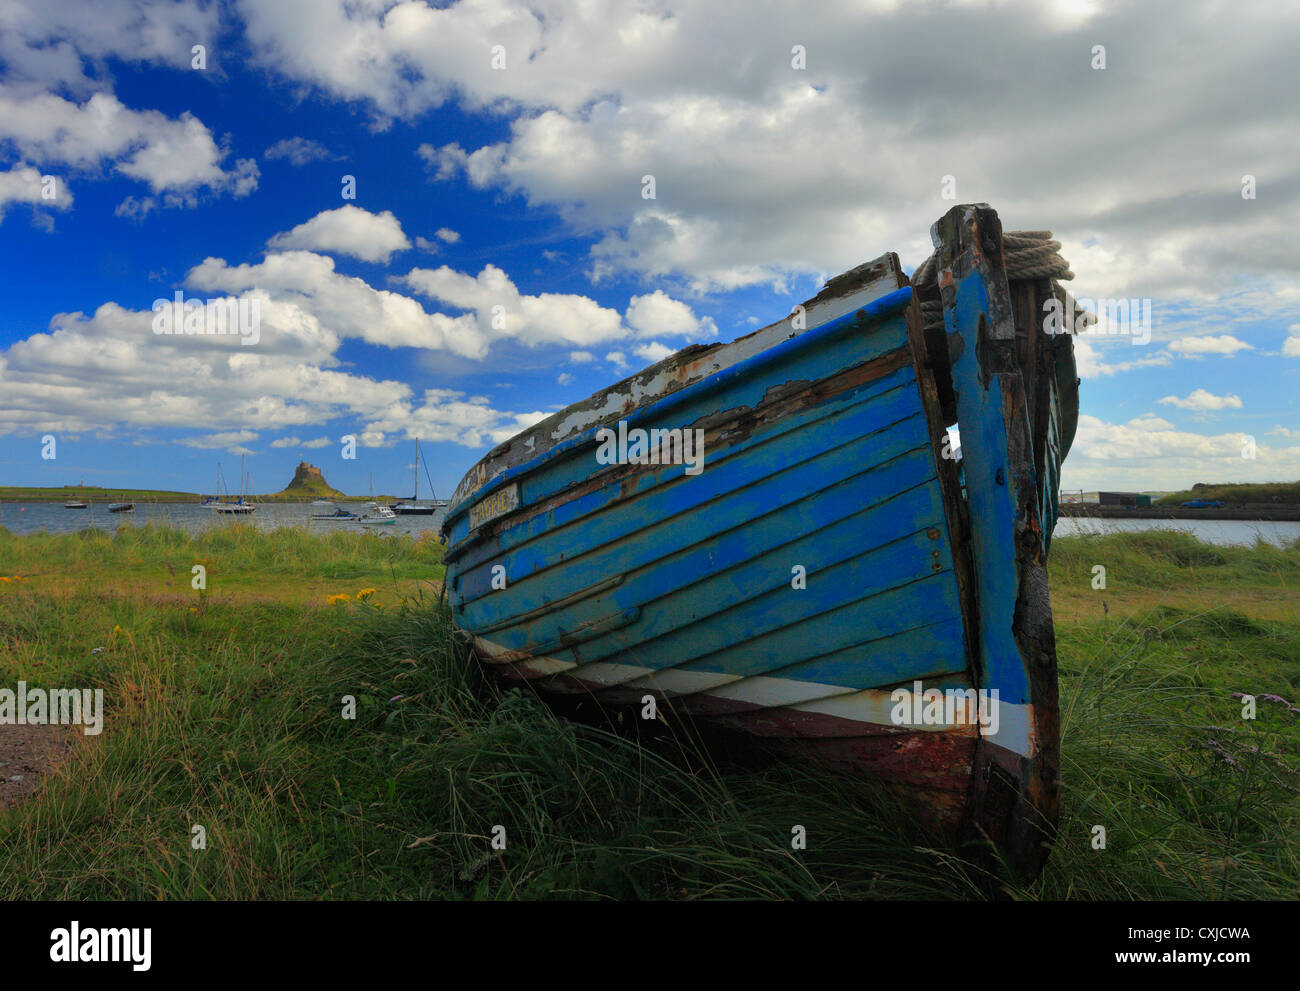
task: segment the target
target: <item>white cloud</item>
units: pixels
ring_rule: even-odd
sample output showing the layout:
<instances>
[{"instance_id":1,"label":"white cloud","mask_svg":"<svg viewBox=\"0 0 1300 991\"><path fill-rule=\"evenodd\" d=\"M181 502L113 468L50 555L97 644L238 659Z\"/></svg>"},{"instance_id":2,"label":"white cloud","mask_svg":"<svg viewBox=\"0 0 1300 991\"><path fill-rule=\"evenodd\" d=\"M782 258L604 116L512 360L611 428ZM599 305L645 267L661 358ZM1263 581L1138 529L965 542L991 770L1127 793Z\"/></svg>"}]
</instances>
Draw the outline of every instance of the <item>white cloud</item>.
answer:
<instances>
[{"instance_id":1,"label":"white cloud","mask_svg":"<svg viewBox=\"0 0 1300 991\"><path fill-rule=\"evenodd\" d=\"M299 336L308 339L324 335L323 345L331 355L338 337L356 337L383 347L414 347L449 351L466 357L481 358L487 353L488 341L470 316L454 317L427 313L414 299L394 292L374 289L362 279L338 274L330 257L305 251L269 253L261 264L230 265L220 258L207 258L187 274L186 283L199 289L232 293L258 289L298 310L306 323Z\"/></svg>"},{"instance_id":2,"label":"white cloud","mask_svg":"<svg viewBox=\"0 0 1300 991\"><path fill-rule=\"evenodd\" d=\"M1284 340L1282 351L1283 355L1289 357L1300 357L1300 324L1293 324L1288 328L1289 336Z\"/></svg>"},{"instance_id":3,"label":"white cloud","mask_svg":"<svg viewBox=\"0 0 1300 991\"><path fill-rule=\"evenodd\" d=\"M1163 351L1126 361L1106 362L1094 342L1098 338L1091 338L1085 335L1076 335L1073 342L1077 372L1080 377L1086 379L1102 377L1146 367L1158 367L1172 365L1172 359L1169 354ZM1110 346L1107 351L1127 355L1134 353L1132 345L1125 343L1118 343Z\"/></svg>"},{"instance_id":4,"label":"white cloud","mask_svg":"<svg viewBox=\"0 0 1300 991\"><path fill-rule=\"evenodd\" d=\"M446 181L454 177L456 173L466 166L467 156L463 148L456 142L437 149L431 144L423 143L417 150L417 155L426 163L426 167L431 173L434 181Z\"/></svg>"},{"instance_id":5,"label":"white cloud","mask_svg":"<svg viewBox=\"0 0 1300 991\"><path fill-rule=\"evenodd\" d=\"M1251 350L1252 346L1231 335L1224 334L1181 338L1170 341L1168 345L1170 351L1187 356L1198 356L1211 354L1230 356L1241 350Z\"/></svg>"},{"instance_id":6,"label":"white cloud","mask_svg":"<svg viewBox=\"0 0 1300 991\"><path fill-rule=\"evenodd\" d=\"M252 453L246 449L238 446L257 439L258 434L249 430L240 430L216 433L198 437L180 439L180 444L201 449L218 449L222 448L230 450L234 453Z\"/></svg>"},{"instance_id":7,"label":"white cloud","mask_svg":"<svg viewBox=\"0 0 1300 991\"><path fill-rule=\"evenodd\" d=\"M574 380L574 375L563 371L557 378L557 384L564 386L571 384Z\"/></svg>"},{"instance_id":8,"label":"white cloud","mask_svg":"<svg viewBox=\"0 0 1300 991\"><path fill-rule=\"evenodd\" d=\"M310 449L317 449L329 446L332 442L329 436L322 436L302 443L302 447Z\"/></svg>"},{"instance_id":9,"label":"white cloud","mask_svg":"<svg viewBox=\"0 0 1300 991\"><path fill-rule=\"evenodd\" d=\"M62 166L91 173L110 165L119 173L147 184L154 195L164 193L165 206L194 205L199 191L229 192L239 198L257 189L259 171L254 159L238 159L229 172L221 166L228 153L219 147L204 124L188 112L172 119L155 110L133 111L108 93L96 93L81 105L51 93L24 94L9 86L0 85L0 141L11 142L21 155L43 168Z\"/></svg>"},{"instance_id":10,"label":"white cloud","mask_svg":"<svg viewBox=\"0 0 1300 991\"><path fill-rule=\"evenodd\" d=\"M264 155L269 160L286 159L294 166L301 167L319 160L329 160L335 157L328 149L318 142L298 136L276 142L266 149Z\"/></svg>"},{"instance_id":11,"label":"white cloud","mask_svg":"<svg viewBox=\"0 0 1300 991\"><path fill-rule=\"evenodd\" d=\"M1231 394L1220 396L1215 395L1202 388L1197 388L1186 397L1167 396L1159 399L1157 403L1175 406L1179 408L1198 411L1214 411L1228 409L1241 409L1243 404L1239 396Z\"/></svg>"},{"instance_id":12,"label":"white cloud","mask_svg":"<svg viewBox=\"0 0 1300 991\"><path fill-rule=\"evenodd\" d=\"M285 437L277 439L271 442L270 447L274 449L292 448L300 446L301 442L299 437L294 436L290 437Z\"/></svg>"},{"instance_id":13,"label":"white cloud","mask_svg":"<svg viewBox=\"0 0 1300 991\"><path fill-rule=\"evenodd\" d=\"M569 359L571 363L580 364L590 363L595 360L595 356L591 352L583 350L569 352Z\"/></svg>"},{"instance_id":14,"label":"white cloud","mask_svg":"<svg viewBox=\"0 0 1300 991\"><path fill-rule=\"evenodd\" d=\"M552 207L582 232L596 232L591 271L681 275L699 289L779 282L790 273L838 272L890 248L912 265L929 252L928 225L947 209L938 184L945 173L956 175L958 201L990 201L1007 229L1051 227L1061 235L1083 296L1152 298L1161 314L1170 300L1215 300L1248 273L1249 307L1276 311L1300 261L1295 237L1300 201L1282 198L1265 210L1239 198L1236 177L1248 168L1265 190L1290 188L1292 120L1278 100L1224 101L1223 93L1253 92L1265 77L1273 94L1300 89L1294 56L1300 23L1291 9L1267 2L1241 2L1228 18L1216 0L1108 5L1080 0L1047 5L1029 0L915 5L829 0L812 20L797 5L750 7L694 1L585 5L543 0L525 6L495 0L439 5L331 2L315 4L312 31L303 32L298 8L281 0L243 0L254 58L291 80L367 107L376 118L413 120L448 100L513 116L506 139L486 147L420 146L433 178L519 193L533 208ZM1085 63L1093 39L1144 38L1141 73L1129 73L1123 60L1082 80L1059 67ZM1210 35L1216 39L1215 72L1187 72L1186 54ZM791 70L790 38L808 46L808 71ZM1157 129L1129 112L1137 105L1164 107ZM946 57L921 67L916 60L916 38ZM497 43L506 49L507 71L494 71L488 54ZM644 174L656 177L657 199L640 198ZM1024 119L1036 120L1033 142L1022 141ZM993 42L1002 55L995 66L986 55Z\"/></svg>"},{"instance_id":15,"label":"white cloud","mask_svg":"<svg viewBox=\"0 0 1300 991\"><path fill-rule=\"evenodd\" d=\"M671 298L660 289L650 294L631 297L625 316L627 323L643 337L717 337L717 328L712 318L698 318L687 304Z\"/></svg>"},{"instance_id":16,"label":"white cloud","mask_svg":"<svg viewBox=\"0 0 1300 991\"><path fill-rule=\"evenodd\" d=\"M1119 425L1088 414L1080 414L1075 443L1063 467L1063 489L1127 489L1136 491L1186 488L1196 482L1217 481L1229 478L1235 481L1266 481L1300 477L1300 446L1273 448L1257 442L1255 458L1242 458L1246 436L1239 432L1208 435L1175 430L1165 421L1154 422L1148 415Z\"/></svg>"},{"instance_id":17,"label":"white cloud","mask_svg":"<svg viewBox=\"0 0 1300 991\"><path fill-rule=\"evenodd\" d=\"M619 370L629 367L626 354L620 351L611 351L605 355L605 360Z\"/></svg>"},{"instance_id":18,"label":"white cloud","mask_svg":"<svg viewBox=\"0 0 1300 991\"><path fill-rule=\"evenodd\" d=\"M48 182L40 171L23 163L18 163L6 171L0 171L0 219L2 219L7 205L11 203L27 203L34 206L65 210L72 206L73 198L62 179L57 176L50 176Z\"/></svg>"},{"instance_id":19,"label":"white cloud","mask_svg":"<svg viewBox=\"0 0 1300 991\"><path fill-rule=\"evenodd\" d=\"M7 0L0 8L0 61L5 67L6 80L31 88L61 88L85 96L103 84L86 74L87 67L102 71L102 60L111 57L130 63L149 63L189 71L193 43L208 43L210 68L218 52L212 45L219 33L220 7L216 4L181 4L163 0L142 0L112 4L58 0Z\"/></svg>"},{"instance_id":20,"label":"white cloud","mask_svg":"<svg viewBox=\"0 0 1300 991\"><path fill-rule=\"evenodd\" d=\"M636 346L634 350L635 354L650 364L654 364L675 353L673 349L654 341Z\"/></svg>"},{"instance_id":21,"label":"white cloud","mask_svg":"<svg viewBox=\"0 0 1300 991\"><path fill-rule=\"evenodd\" d=\"M386 446L396 441L388 435L401 433L406 440L418 438L426 442L449 441L469 447L480 447L488 443L499 443L545 418L547 414L537 411L519 414L498 412L491 408L485 396L467 397L463 392L447 389L425 390L420 404L404 401L394 403L368 425L361 439L366 446Z\"/></svg>"},{"instance_id":22,"label":"white cloud","mask_svg":"<svg viewBox=\"0 0 1300 991\"><path fill-rule=\"evenodd\" d=\"M445 265L437 270L416 268L398 281L423 295L459 309L473 311L477 332L485 339L511 338L531 347L547 344L586 345L627 336L618 311L603 307L586 296L547 293L534 296L521 294L505 273L494 265L487 265L477 277L456 272Z\"/></svg>"},{"instance_id":23,"label":"white cloud","mask_svg":"<svg viewBox=\"0 0 1300 991\"><path fill-rule=\"evenodd\" d=\"M289 231L274 235L267 244L270 248L280 250L303 249L351 256L366 261L388 264L392 254L410 248L411 244L402 229L400 223L391 211L375 214L353 205L345 205L335 209L323 211Z\"/></svg>"},{"instance_id":24,"label":"white cloud","mask_svg":"<svg viewBox=\"0 0 1300 991\"><path fill-rule=\"evenodd\" d=\"M460 234L452 229L442 227L436 231L435 236L440 240L449 244L456 244L460 239Z\"/></svg>"}]
</instances>

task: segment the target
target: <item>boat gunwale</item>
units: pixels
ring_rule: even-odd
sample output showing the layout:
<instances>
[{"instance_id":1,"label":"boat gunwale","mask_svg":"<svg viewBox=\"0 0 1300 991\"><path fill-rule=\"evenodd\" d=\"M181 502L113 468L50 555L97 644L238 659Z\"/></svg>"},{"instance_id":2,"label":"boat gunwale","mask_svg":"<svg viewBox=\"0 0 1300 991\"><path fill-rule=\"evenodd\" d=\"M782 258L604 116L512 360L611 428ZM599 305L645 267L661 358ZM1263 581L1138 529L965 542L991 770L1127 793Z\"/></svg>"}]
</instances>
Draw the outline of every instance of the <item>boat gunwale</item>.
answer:
<instances>
[{"instance_id":1,"label":"boat gunwale","mask_svg":"<svg viewBox=\"0 0 1300 991\"><path fill-rule=\"evenodd\" d=\"M829 320L706 376L692 383L619 416L605 419L558 443L526 461L506 469L464 496L448 508L442 527L443 534L449 534L452 526L474 506L488 496L529 473L545 462L596 442L596 434L612 422L626 421L629 428L669 412L688 401L708 396L730 384L734 379L747 377L771 364L782 361L792 354L859 327L865 322L883 319L909 306L914 297L912 286L905 285L869 302L864 306ZM472 529L454 547L475 540L476 532Z\"/></svg>"}]
</instances>

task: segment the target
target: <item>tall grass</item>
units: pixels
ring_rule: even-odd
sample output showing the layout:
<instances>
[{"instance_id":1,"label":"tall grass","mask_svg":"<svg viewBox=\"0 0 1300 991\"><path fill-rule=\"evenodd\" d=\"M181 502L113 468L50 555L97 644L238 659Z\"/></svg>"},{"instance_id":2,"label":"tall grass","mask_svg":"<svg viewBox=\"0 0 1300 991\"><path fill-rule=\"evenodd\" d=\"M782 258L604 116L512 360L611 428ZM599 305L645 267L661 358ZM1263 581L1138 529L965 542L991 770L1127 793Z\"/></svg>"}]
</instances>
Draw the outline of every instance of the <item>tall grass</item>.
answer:
<instances>
[{"instance_id":1,"label":"tall grass","mask_svg":"<svg viewBox=\"0 0 1300 991\"><path fill-rule=\"evenodd\" d=\"M268 601L255 594L186 606L112 590L53 595L37 578L0 587L0 663L8 679L103 688L110 707L102 737L84 738L35 799L0 816L0 873L6 898L657 898L1293 898L1300 894L1297 716L1278 703L1261 701L1258 721L1242 722L1236 691L1297 699L1300 621L1263 623L1238 610L1160 608L1121 618L1119 608L1058 629L1062 692L1063 814L1055 851L1041 878L1029 886L985 874L912 824L906 805L878 786L791 759L727 763L680 732L639 738L633 725L590 726L558 717L528 691L500 691L466 655L438 598L411 578L401 606ZM314 537L225 531L191 538L165 532L129 533L106 544L100 537L42 537L29 550L0 533L0 575L15 557L78 563L86 579L134 554L250 560L276 574L344 572L351 560L372 569L426 568L437 547L380 550L355 533ZM1208 571L1268 589L1294 579L1296 550L1249 565L1251 551L1167 543L1130 548L1125 537L1100 548L1105 560L1142 567L1170 585ZM1054 581L1085 579L1100 546L1079 538L1054 541ZM207 829L207 849L192 849L195 825ZM342 719L344 695L356 699L356 719ZM795 826L806 829L807 849L791 848ZM1106 828L1105 849L1092 845L1098 824Z\"/></svg>"}]
</instances>

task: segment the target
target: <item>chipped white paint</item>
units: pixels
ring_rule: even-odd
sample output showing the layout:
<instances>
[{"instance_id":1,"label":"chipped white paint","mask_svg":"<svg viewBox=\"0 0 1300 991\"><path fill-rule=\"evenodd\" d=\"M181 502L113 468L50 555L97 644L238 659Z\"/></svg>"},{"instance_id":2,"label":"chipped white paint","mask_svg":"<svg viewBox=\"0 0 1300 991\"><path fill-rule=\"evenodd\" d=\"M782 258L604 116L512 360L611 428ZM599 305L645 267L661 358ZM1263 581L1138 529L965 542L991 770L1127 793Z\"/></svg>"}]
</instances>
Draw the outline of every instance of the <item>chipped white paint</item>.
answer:
<instances>
[{"instance_id":1,"label":"chipped white paint","mask_svg":"<svg viewBox=\"0 0 1300 991\"><path fill-rule=\"evenodd\" d=\"M637 665L608 662L581 663L552 657L538 656L512 661L519 654L478 636L474 640L484 659L496 663L513 663L539 675L572 674L588 684L609 687L648 688L676 696L698 694L713 698L736 701L766 708L785 708L876 725L896 727L892 716L897 704L890 691L871 689L863 690L806 681L765 676L742 676L675 669L657 670ZM1023 757L1032 757L1037 751L1033 706L998 701L998 731L985 739ZM908 725L908 729L929 732L948 732L963 735L976 735L978 719L971 700L955 723Z\"/></svg>"},{"instance_id":2,"label":"chipped white paint","mask_svg":"<svg viewBox=\"0 0 1300 991\"><path fill-rule=\"evenodd\" d=\"M820 295L804 302L804 325L796 330L790 316L729 343L703 348L693 346L682 350L603 391L569 406L508 440L488 453L461 481L452 497L449 514L467 497L511 467L524 462L563 441L607 421L629 415L634 410L765 351L782 341L861 308L906 284L895 256L890 253L830 281ZM847 278L859 270L879 269L878 278L843 293L831 290L837 280Z\"/></svg>"}]
</instances>

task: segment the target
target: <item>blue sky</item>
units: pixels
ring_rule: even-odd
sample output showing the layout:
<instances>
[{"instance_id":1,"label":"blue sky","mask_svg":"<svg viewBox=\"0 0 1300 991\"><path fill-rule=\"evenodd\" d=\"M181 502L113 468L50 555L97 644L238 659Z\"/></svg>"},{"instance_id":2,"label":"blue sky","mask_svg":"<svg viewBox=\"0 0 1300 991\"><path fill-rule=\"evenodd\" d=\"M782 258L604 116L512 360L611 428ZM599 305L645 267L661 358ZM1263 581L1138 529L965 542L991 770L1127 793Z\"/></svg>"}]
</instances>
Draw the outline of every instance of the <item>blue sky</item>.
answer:
<instances>
[{"instance_id":1,"label":"blue sky","mask_svg":"<svg viewBox=\"0 0 1300 991\"><path fill-rule=\"evenodd\" d=\"M228 4L51 2L9 4L0 24L0 484L71 484L211 490L219 461L232 479L243 453L256 490L278 490L305 457L345 491L408 494L413 438L422 437L435 487L444 496L482 453L514 431L690 343L732 338L783 316L831 275L893 249L909 269L929 253L928 225L947 210L943 177L953 176L957 200L992 203L1008 229L1053 228L1077 276L1068 288L1079 298L1151 300L1151 340L1115 333L1080 339L1082 425L1062 482L1066 488L1174 488L1195 482L1300 478L1300 268L1296 93L1300 16L1271 5L1048 3L827 3L814 20L782 5L731 12L710 4L611 4L583 11L558 3L248 0ZM151 304L180 290L186 298L258 300L260 340L154 335ZM340 456L343 436L359 438L355 461ZM57 458L41 458L43 436L57 438Z\"/></svg>"}]
</instances>

